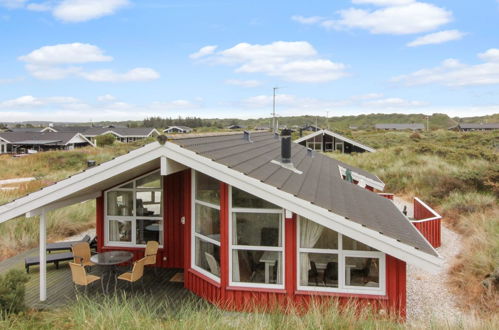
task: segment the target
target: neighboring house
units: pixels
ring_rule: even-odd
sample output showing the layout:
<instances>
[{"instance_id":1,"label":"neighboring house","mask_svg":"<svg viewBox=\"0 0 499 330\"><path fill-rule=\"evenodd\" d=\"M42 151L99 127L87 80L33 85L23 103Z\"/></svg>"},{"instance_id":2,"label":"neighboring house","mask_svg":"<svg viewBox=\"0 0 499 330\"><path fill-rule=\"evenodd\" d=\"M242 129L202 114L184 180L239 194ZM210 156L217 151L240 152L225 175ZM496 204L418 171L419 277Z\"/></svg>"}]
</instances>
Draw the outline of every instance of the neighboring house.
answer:
<instances>
[{"instance_id":1,"label":"neighboring house","mask_svg":"<svg viewBox=\"0 0 499 330\"><path fill-rule=\"evenodd\" d=\"M321 130L302 137L294 141L294 142L302 145L317 151L327 152L338 151L342 153L347 153L347 154L355 152L359 153L367 151L370 152L375 152L375 149L371 148L353 140L343 136L337 133L327 130Z\"/></svg>"},{"instance_id":2,"label":"neighboring house","mask_svg":"<svg viewBox=\"0 0 499 330\"><path fill-rule=\"evenodd\" d=\"M155 137L161 134L154 128L126 128L122 127L116 128L104 128L101 127L97 128L90 128L86 130L83 134L95 144L97 136L111 134L116 137L117 141L126 143L141 140L150 137Z\"/></svg>"},{"instance_id":3,"label":"neighboring house","mask_svg":"<svg viewBox=\"0 0 499 330\"><path fill-rule=\"evenodd\" d=\"M97 251L128 250L140 258L149 239L160 243L156 267L183 269L185 288L222 308L234 310L247 310L255 306L266 307L289 304L299 307L310 306L313 301L328 301L336 296L342 303L352 302L405 315L406 303L406 262L429 271L439 271L443 262L437 252L393 202L343 179L343 175L365 181L364 186L382 190L385 184L374 175L293 143L287 130L282 138L269 132L232 134L161 140L149 144L0 207L0 223L23 215L40 217L41 252L45 251L46 212L82 201L96 199ZM41 300L46 299L45 270L40 275ZM156 285L168 285L168 281L158 281ZM41 269L47 269L42 259Z\"/></svg>"},{"instance_id":4,"label":"neighboring house","mask_svg":"<svg viewBox=\"0 0 499 330\"><path fill-rule=\"evenodd\" d=\"M382 130L414 130L412 131L421 130L425 130L425 128L424 124L420 123L412 123L410 124L375 124L375 129Z\"/></svg>"},{"instance_id":5,"label":"neighboring house","mask_svg":"<svg viewBox=\"0 0 499 330\"><path fill-rule=\"evenodd\" d=\"M234 129L243 129L246 127L242 125L234 124L236 125L231 125L226 128L233 130Z\"/></svg>"},{"instance_id":6,"label":"neighboring house","mask_svg":"<svg viewBox=\"0 0 499 330\"><path fill-rule=\"evenodd\" d=\"M43 128L37 127L39 128L33 127L22 127L20 128L8 128L3 131L8 132L42 132Z\"/></svg>"},{"instance_id":7,"label":"neighboring house","mask_svg":"<svg viewBox=\"0 0 499 330\"><path fill-rule=\"evenodd\" d=\"M169 134L172 133L189 133L193 131L193 129L186 126L170 126L162 132L167 133Z\"/></svg>"},{"instance_id":8,"label":"neighboring house","mask_svg":"<svg viewBox=\"0 0 499 330\"><path fill-rule=\"evenodd\" d=\"M302 127L301 126L301 131L311 131L316 132L320 130L321 130L321 128L317 126L313 125L306 125Z\"/></svg>"},{"instance_id":9,"label":"neighboring house","mask_svg":"<svg viewBox=\"0 0 499 330\"><path fill-rule=\"evenodd\" d=\"M254 130L259 131L269 131L271 130L270 126L256 126L254 129Z\"/></svg>"},{"instance_id":10,"label":"neighboring house","mask_svg":"<svg viewBox=\"0 0 499 330\"><path fill-rule=\"evenodd\" d=\"M78 147L93 145L93 143L80 133L66 133L44 132L5 132L0 134L0 154L5 153L22 153L35 151L60 150L71 150Z\"/></svg>"},{"instance_id":11,"label":"neighboring house","mask_svg":"<svg viewBox=\"0 0 499 330\"><path fill-rule=\"evenodd\" d=\"M460 131L481 131L498 130L499 128L499 123L478 123L480 124L472 123L461 123L456 126L448 129Z\"/></svg>"}]
</instances>

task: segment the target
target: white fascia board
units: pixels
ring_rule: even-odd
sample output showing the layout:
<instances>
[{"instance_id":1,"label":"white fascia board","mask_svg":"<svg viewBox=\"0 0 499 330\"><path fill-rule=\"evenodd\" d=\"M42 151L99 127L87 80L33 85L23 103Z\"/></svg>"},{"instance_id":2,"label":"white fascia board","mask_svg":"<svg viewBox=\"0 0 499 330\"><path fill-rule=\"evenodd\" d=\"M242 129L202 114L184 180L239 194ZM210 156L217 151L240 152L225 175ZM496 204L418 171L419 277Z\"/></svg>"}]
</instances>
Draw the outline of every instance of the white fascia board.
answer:
<instances>
[{"instance_id":1,"label":"white fascia board","mask_svg":"<svg viewBox=\"0 0 499 330\"><path fill-rule=\"evenodd\" d=\"M323 130L319 130L319 131L314 132L310 134L304 136L294 141L295 143L299 143L307 140L318 135L322 134Z\"/></svg>"},{"instance_id":2,"label":"white fascia board","mask_svg":"<svg viewBox=\"0 0 499 330\"><path fill-rule=\"evenodd\" d=\"M360 182L362 181L367 184L378 190L383 191L384 189L385 184L380 180L380 182L378 182L372 179L362 175L358 173L351 169L352 173L352 178L357 181ZM339 171L341 176L346 176L346 168L340 165L338 165Z\"/></svg>"},{"instance_id":3,"label":"white fascia board","mask_svg":"<svg viewBox=\"0 0 499 330\"><path fill-rule=\"evenodd\" d=\"M0 136L0 140L6 143L12 144L13 143Z\"/></svg>"},{"instance_id":4,"label":"white fascia board","mask_svg":"<svg viewBox=\"0 0 499 330\"><path fill-rule=\"evenodd\" d=\"M341 216L276 188L246 175L179 146L171 142L167 142L164 146L166 150L166 157L170 158L195 170L255 195L261 198L309 219L321 225L353 238L394 257L420 267L431 272L439 272L444 261L439 257L428 254L380 233L356 223Z\"/></svg>"},{"instance_id":5,"label":"white fascia board","mask_svg":"<svg viewBox=\"0 0 499 330\"><path fill-rule=\"evenodd\" d=\"M42 212L47 212L64 207L75 204L83 202L100 197L101 195L101 191L98 191L64 200L59 201L43 206L42 208L36 209L26 213L26 217L32 217L41 215Z\"/></svg>"},{"instance_id":6,"label":"white fascia board","mask_svg":"<svg viewBox=\"0 0 499 330\"><path fill-rule=\"evenodd\" d=\"M43 189L20 198L10 203L0 206L0 223L27 213L31 211L61 200L74 193L131 169L153 160L158 159L164 154L164 150L158 142L154 142L135 150L129 153L75 175Z\"/></svg>"},{"instance_id":7,"label":"white fascia board","mask_svg":"<svg viewBox=\"0 0 499 330\"><path fill-rule=\"evenodd\" d=\"M335 137L349 143L361 148L367 151L372 152L376 152L376 150L370 147L364 145L339 134L328 130L323 130L324 134L327 134Z\"/></svg>"},{"instance_id":8,"label":"white fascia board","mask_svg":"<svg viewBox=\"0 0 499 330\"><path fill-rule=\"evenodd\" d=\"M151 132L145 137L149 137L154 133L155 133L159 135L160 135L160 132L156 129L155 129L151 130Z\"/></svg>"},{"instance_id":9,"label":"white fascia board","mask_svg":"<svg viewBox=\"0 0 499 330\"><path fill-rule=\"evenodd\" d=\"M90 144L91 146L95 147L95 145L88 139L83 135L80 133L76 133L74 137L69 140L65 145L71 144L74 143L79 143L86 142ZM79 141L77 140L80 139Z\"/></svg>"}]
</instances>

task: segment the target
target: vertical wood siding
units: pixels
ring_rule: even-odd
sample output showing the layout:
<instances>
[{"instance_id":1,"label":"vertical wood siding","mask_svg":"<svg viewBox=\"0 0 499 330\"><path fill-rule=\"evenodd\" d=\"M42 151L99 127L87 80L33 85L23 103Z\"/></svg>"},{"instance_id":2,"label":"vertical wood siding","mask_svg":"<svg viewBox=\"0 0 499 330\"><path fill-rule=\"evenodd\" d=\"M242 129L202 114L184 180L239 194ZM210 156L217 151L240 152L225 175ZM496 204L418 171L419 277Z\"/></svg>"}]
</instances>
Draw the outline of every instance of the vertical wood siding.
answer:
<instances>
[{"instance_id":1,"label":"vertical wood siding","mask_svg":"<svg viewBox=\"0 0 499 330\"><path fill-rule=\"evenodd\" d=\"M436 217L435 214L417 199L415 198L413 203L414 207L414 216L415 220L419 220L430 219L426 221L417 222L413 222L414 226L422 233L432 246L436 248L441 246L441 217Z\"/></svg>"}]
</instances>

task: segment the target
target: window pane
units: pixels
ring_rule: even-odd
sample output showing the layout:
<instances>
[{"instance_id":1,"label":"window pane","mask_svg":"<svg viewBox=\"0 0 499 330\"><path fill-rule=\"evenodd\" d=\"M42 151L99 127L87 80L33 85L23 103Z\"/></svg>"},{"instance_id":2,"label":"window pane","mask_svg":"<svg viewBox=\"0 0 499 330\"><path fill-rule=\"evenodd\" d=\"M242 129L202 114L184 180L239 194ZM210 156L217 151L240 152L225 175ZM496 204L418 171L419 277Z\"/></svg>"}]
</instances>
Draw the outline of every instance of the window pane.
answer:
<instances>
[{"instance_id":1,"label":"window pane","mask_svg":"<svg viewBox=\"0 0 499 330\"><path fill-rule=\"evenodd\" d=\"M133 182L130 182L130 183L120 186L119 188L133 189Z\"/></svg>"},{"instance_id":2,"label":"window pane","mask_svg":"<svg viewBox=\"0 0 499 330\"><path fill-rule=\"evenodd\" d=\"M349 250L368 251L378 251L362 243L350 238L346 236L343 236L342 241L343 239L343 249L345 250Z\"/></svg>"},{"instance_id":3,"label":"window pane","mask_svg":"<svg viewBox=\"0 0 499 330\"><path fill-rule=\"evenodd\" d=\"M338 288L338 255L334 254L310 253L300 253L300 285L305 286L310 286L331 287Z\"/></svg>"},{"instance_id":4,"label":"window pane","mask_svg":"<svg viewBox=\"0 0 499 330\"><path fill-rule=\"evenodd\" d=\"M131 228L132 230L132 225L131 221L119 220L109 220L109 241L124 242L132 242L132 235Z\"/></svg>"},{"instance_id":5,"label":"window pane","mask_svg":"<svg viewBox=\"0 0 499 330\"><path fill-rule=\"evenodd\" d=\"M139 218L136 222L136 244L145 244L149 241L156 241L162 244L162 240L163 234L162 230L161 221L157 220L139 220Z\"/></svg>"},{"instance_id":6,"label":"window pane","mask_svg":"<svg viewBox=\"0 0 499 330\"><path fill-rule=\"evenodd\" d=\"M220 276L220 250L219 246L213 244L196 237L195 240L195 264L199 267L213 274L213 275Z\"/></svg>"},{"instance_id":7,"label":"window pane","mask_svg":"<svg viewBox=\"0 0 499 330\"><path fill-rule=\"evenodd\" d=\"M305 248L335 249L338 249L338 233L307 219L303 217L300 217L300 247Z\"/></svg>"},{"instance_id":8,"label":"window pane","mask_svg":"<svg viewBox=\"0 0 499 330\"><path fill-rule=\"evenodd\" d=\"M133 216L133 192L129 191L111 191L107 193L107 215L116 216Z\"/></svg>"},{"instance_id":9,"label":"window pane","mask_svg":"<svg viewBox=\"0 0 499 330\"><path fill-rule=\"evenodd\" d=\"M195 230L196 232L213 239L220 242L220 221L219 210L205 206L200 204L196 204L195 215Z\"/></svg>"},{"instance_id":10,"label":"window pane","mask_svg":"<svg viewBox=\"0 0 499 330\"><path fill-rule=\"evenodd\" d=\"M351 257L345 257L345 284L348 286L377 287L379 287L379 258Z\"/></svg>"},{"instance_id":11,"label":"window pane","mask_svg":"<svg viewBox=\"0 0 499 330\"><path fill-rule=\"evenodd\" d=\"M162 214L161 206L162 198L161 199L162 194L161 191L136 191L136 211L138 216L161 216Z\"/></svg>"},{"instance_id":12,"label":"window pane","mask_svg":"<svg viewBox=\"0 0 499 330\"><path fill-rule=\"evenodd\" d=\"M233 213L232 225L233 235L233 245L240 245L263 246L274 246L272 247L282 246L281 233L281 214L243 213Z\"/></svg>"},{"instance_id":13,"label":"window pane","mask_svg":"<svg viewBox=\"0 0 499 330\"><path fill-rule=\"evenodd\" d=\"M235 250L232 250L232 280L235 282L262 283L271 284L283 284L282 256L282 252L272 251Z\"/></svg>"},{"instance_id":14,"label":"window pane","mask_svg":"<svg viewBox=\"0 0 499 330\"><path fill-rule=\"evenodd\" d=\"M261 209L259 208L274 209L282 209L276 205L266 201L260 198L243 191L232 186L232 203L233 207L248 208L256 208Z\"/></svg>"},{"instance_id":15,"label":"window pane","mask_svg":"<svg viewBox=\"0 0 499 330\"><path fill-rule=\"evenodd\" d=\"M154 172L156 173L151 174L136 181L136 187L139 188L161 188L161 178L162 178L159 172Z\"/></svg>"},{"instance_id":16,"label":"window pane","mask_svg":"<svg viewBox=\"0 0 499 330\"><path fill-rule=\"evenodd\" d=\"M196 193L195 198L198 200L218 205L220 204L220 182L208 176L198 172L195 173L196 179Z\"/></svg>"}]
</instances>

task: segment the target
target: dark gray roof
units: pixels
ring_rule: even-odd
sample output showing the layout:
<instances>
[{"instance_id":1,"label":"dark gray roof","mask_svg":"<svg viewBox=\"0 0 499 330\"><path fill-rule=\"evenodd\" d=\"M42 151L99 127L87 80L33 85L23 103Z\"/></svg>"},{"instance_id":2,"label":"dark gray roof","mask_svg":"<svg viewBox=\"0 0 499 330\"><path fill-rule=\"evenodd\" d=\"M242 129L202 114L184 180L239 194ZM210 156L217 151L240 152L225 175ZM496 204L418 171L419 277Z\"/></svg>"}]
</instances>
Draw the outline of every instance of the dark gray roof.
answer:
<instances>
[{"instance_id":1,"label":"dark gray roof","mask_svg":"<svg viewBox=\"0 0 499 330\"><path fill-rule=\"evenodd\" d=\"M176 125L172 125L168 127L168 129L175 128L179 128L186 131L192 131L192 128L186 126Z\"/></svg>"},{"instance_id":2,"label":"dark gray roof","mask_svg":"<svg viewBox=\"0 0 499 330\"><path fill-rule=\"evenodd\" d=\"M58 132L63 133L82 133L88 129L92 127L89 126L48 126Z\"/></svg>"},{"instance_id":3,"label":"dark gray roof","mask_svg":"<svg viewBox=\"0 0 499 330\"><path fill-rule=\"evenodd\" d=\"M463 129L499 129L499 123L460 123L458 126Z\"/></svg>"},{"instance_id":4,"label":"dark gray roof","mask_svg":"<svg viewBox=\"0 0 499 330\"><path fill-rule=\"evenodd\" d=\"M0 137L8 141L13 144L23 144L27 145L42 144L59 144L64 145L68 143L77 133L72 133L68 132L64 133L56 132L4 132L0 133Z\"/></svg>"},{"instance_id":5,"label":"dark gray roof","mask_svg":"<svg viewBox=\"0 0 499 330\"><path fill-rule=\"evenodd\" d=\"M296 173L270 161L280 161L281 141L271 133L252 133L250 142L243 138L243 134L222 135L206 137L186 138L171 140L180 146L210 159L274 187L340 215L369 228L433 255L437 255L417 230L391 201L376 194L342 179L338 167L339 165L379 181L376 176L321 154L313 152L311 157L306 147L292 143L292 163L302 174Z\"/></svg>"},{"instance_id":6,"label":"dark gray roof","mask_svg":"<svg viewBox=\"0 0 499 330\"><path fill-rule=\"evenodd\" d=\"M424 130L425 128L424 124L420 123L412 123L408 124L375 124L375 128L378 129L385 129L404 130L408 129L415 130Z\"/></svg>"},{"instance_id":7,"label":"dark gray roof","mask_svg":"<svg viewBox=\"0 0 499 330\"><path fill-rule=\"evenodd\" d=\"M9 128L5 131L10 132L42 132L40 131L44 128L37 127L39 128Z\"/></svg>"}]
</instances>

